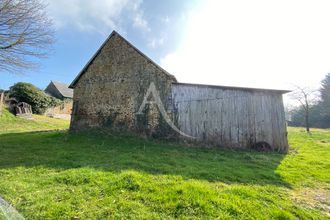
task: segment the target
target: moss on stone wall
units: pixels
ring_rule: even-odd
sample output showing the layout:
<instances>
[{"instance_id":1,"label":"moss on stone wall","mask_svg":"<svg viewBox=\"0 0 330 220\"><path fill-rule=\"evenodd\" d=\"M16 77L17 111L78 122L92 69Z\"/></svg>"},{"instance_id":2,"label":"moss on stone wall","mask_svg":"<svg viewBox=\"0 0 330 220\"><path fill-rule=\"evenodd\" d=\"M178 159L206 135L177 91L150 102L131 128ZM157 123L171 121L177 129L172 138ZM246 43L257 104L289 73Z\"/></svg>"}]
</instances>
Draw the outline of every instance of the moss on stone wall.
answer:
<instances>
[{"instance_id":1,"label":"moss on stone wall","mask_svg":"<svg viewBox=\"0 0 330 220\"><path fill-rule=\"evenodd\" d=\"M171 84L177 80L174 77L165 72L149 60L134 48L121 37L115 34L108 40L99 53L81 76L75 87L74 94L74 106L70 129L75 130L83 129L89 127L107 127L115 129L132 131L138 133L143 133L149 136L158 136L169 133L160 113L156 106L147 104L142 114L136 114L138 111L151 82L155 84L161 99L166 109L168 104L167 99L171 93Z\"/></svg>"}]
</instances>

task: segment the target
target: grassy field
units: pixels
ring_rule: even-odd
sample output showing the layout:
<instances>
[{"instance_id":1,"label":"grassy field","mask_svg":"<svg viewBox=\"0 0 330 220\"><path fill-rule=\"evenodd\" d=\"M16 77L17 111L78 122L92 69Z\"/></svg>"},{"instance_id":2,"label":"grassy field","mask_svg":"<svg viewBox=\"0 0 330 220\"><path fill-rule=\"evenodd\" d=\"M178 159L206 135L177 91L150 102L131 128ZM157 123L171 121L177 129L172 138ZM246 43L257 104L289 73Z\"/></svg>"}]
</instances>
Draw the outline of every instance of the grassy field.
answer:
<instances>
[{"instance_id":1,"label":"grassy field","mask_svg":"<svg viewBox=\"0 0 330 220\"><path fill-rule=\"evenodd\" d=\"M330 161L330 130L312 130L311 136L298 128L289 128L290 152L286 155L275 153L267 153L221 149L194 148L156 142L128 135L115 135L108 132L92 131L72 134L65 131L56 131L42 132L41 130L63 129L68 127L68 122L57 119L49 119L39 116L32 121L16 118L5 112L0 118L0 196L12 204L28 219L68 219L75 217L82 219L104 219L108 218L141 219L205 218L234 219L329 219Z\"/></svg>"},{"instance_id":2,"label":"grassy field","mask_svg":"<svg viewBox=\"0 0 330 220\"><path fill-rule=\"evenodd\" d=\"M34 120L28 120L21 118L15 117L9 112L5 109L4 108L1 115L0 113L0 134L9 133L27 132L38 131L55 130L59 130L68 129L69 125L69 121L67 120L63 120L37 115L33 115Z\"/></svg>"}]
</instances>

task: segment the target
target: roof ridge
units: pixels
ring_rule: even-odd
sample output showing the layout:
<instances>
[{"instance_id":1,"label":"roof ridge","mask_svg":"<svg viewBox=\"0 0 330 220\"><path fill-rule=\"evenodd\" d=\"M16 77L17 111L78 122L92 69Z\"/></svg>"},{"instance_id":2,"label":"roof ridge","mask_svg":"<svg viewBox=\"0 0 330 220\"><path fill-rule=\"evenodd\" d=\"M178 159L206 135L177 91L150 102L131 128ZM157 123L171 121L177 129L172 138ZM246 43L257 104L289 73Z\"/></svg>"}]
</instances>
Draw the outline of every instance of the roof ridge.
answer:
<instances>
[{"instance_id":1,"label":"roof ridge","mask_svg":"<svg viewBox=\"0 0 330 220\"><path fill-rule=\"evenodd\" d=\"M131 43L126 39L118 33L116 31L112 31L114 32L130 46L134 49L141 55L153 64L162 71L166 74L171 77L174 77L175 79L175 76L171 74L167 71L164 69L154 61L145 54Z\"/></svg>"},{"instance_id":2,"label":"roof ridge","mask_svg":"<svg viewBox=\"0 0 330 220\"><path fill-rule=\"evenodd\" d=\"M174 84L186 86L197 86L202 87L219 88L227 89L244 90L261 91L267 91L271 92L286 93L291 92L291 90L274 89L260 88L248 87L232 86L220 85L204 84L188 83L176 82L172 82L172 84Z\"/></svg>"},{"instance_id":3,"label":"roof ridge","mask_svg":"<svg viewBox=\"0 0 330 220\"><path fill-rule=\"evenodd\" d=\"M55 80L51 80L52 83L55 83L65 85L69 87L69 85L60 81Z\"/></svg>"},{"instance_id":4,"label":"roof ridge","mask_svg":"<svg viewBox=\"0 0 330 220\"><path fill-rule=\"evenodd\" d=\"M94 60L109 40L115 35L116 35L119 37L137 52L146 59L150 62L167 75L174 78L175 80L175 76L169 73L161 67L155 62L150 58L142 52L126 39L117 32L114 29L112 32L101 45L98 49L85 65L69 86L69 88L71 88L73 89L80 78L85 72L85 71L88 67Z\"/></svg>"}]
</instances>

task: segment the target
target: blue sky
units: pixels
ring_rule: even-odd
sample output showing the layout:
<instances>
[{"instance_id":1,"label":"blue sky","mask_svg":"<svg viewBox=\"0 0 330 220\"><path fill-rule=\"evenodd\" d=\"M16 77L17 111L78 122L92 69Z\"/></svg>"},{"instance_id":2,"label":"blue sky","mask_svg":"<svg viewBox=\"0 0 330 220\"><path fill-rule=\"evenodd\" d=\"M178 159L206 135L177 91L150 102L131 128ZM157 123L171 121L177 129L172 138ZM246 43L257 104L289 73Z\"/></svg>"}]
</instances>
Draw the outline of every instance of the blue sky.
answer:
<instances>
[{"instance_id":1,"label":"blue sky","mask_svg":"<svg viewBox=\"0 0 330 220\"><path fill-rule=\"evenodd\" d=\"M195 5L195 1L178 1L174 0L164 1L160 5L158 1L146 0L142 1L138 0L126 1L100 0L92 1L82 0L72 1L59 0L57 1L49 1L48 10L49 15L52 17L56 31L56 41L48 58L41 60L41 67L36 71L15 75L1 72L0 88L8 88L16 82L22 81L32 83L41 88L45 88L50 80L56 80L69 84L99 47L102 43L113 30L117 31L156 62L160 63L160 58L164 56L175 49L180 40L180 32L184 24L184 13Z\"/></svg>"},{"instance_id":2,"label":"blue sky","mask_svg":"<svg viewBox=\"0 0 330 220\"><path fill-rule=\"evenodd\" d=\"M56 42L48 59L41 60L41 68L37 71L16 75L1 72L0 88L7 88L19 81L30 82L43 89L52 79L69 84L75 77L102 43L114 29L161 66L176 76L179 81L184 82L281 89L291 89L295 85L317 88L320 82L330 70L330 1L326 0L311 1L307 0L280 0L276 1L266 0L233 0L229 1L215 0L169 0L165 1L147 0L58 0L54 1L48 0L49 5L47 9L49 14L53 19L56 32Z\"/></svg>"}]
</instances>

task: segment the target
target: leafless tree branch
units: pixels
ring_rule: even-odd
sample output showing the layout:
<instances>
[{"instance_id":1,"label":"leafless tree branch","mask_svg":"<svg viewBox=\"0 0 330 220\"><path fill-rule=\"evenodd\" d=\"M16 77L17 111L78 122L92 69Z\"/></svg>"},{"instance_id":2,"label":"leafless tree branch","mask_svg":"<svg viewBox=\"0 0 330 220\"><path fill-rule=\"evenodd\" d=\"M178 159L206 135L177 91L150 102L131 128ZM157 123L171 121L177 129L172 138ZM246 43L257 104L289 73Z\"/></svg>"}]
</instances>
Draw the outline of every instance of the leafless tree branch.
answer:
<instances>
[{"instance_id":1,"label":"leafless tree branch","mask_svg":"<svg viewBox=\"0 0 330 220\"><path fill-rule=\"evenodd\" d=\"M37 67L37 60L46 57L49 51L50 46L53 42L54 33L52 29L52 23L45 11L46 5L40 0L0 0L0 72L6 72L17 73Z\"/></svg>"},{"instance_id":2,"label":"leafless tree branch","mask_svg":"<svg viewBox=\"0 0 330 220\"><path fill-rule=\"evenodd\" d=\"M310 106L314 103L316 102L316 96L317 90L313 90L309 88L305 87L302 87L295 85L294 86L296 89L292 92L289 94L290 98L298 101L300 105L304 110L305 116L305 127L307 132L310 132L309 118L310 110Z\"/></svg>"}]
</instances>

